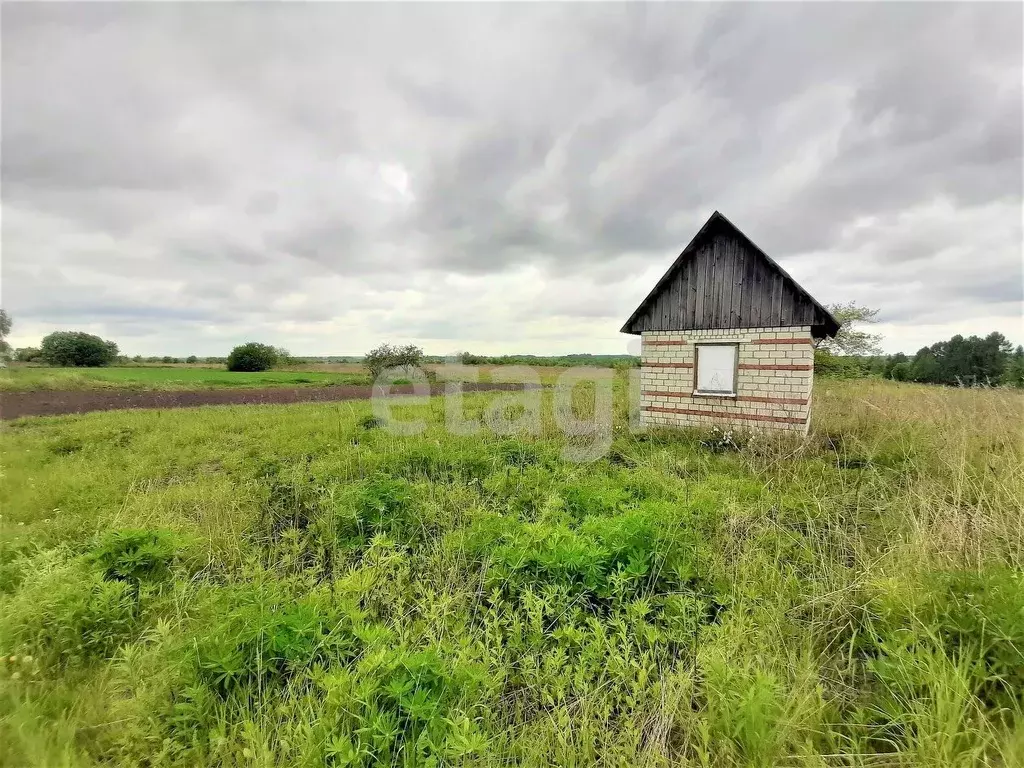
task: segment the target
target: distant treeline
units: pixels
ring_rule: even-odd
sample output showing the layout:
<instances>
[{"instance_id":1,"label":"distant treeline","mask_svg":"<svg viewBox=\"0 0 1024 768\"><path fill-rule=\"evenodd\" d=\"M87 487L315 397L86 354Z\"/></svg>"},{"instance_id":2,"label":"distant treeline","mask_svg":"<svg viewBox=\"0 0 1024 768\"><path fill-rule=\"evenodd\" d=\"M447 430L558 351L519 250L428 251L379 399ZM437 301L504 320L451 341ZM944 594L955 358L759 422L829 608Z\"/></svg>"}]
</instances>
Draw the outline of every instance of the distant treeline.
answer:
<instances>
[{"instance_id":1,"label":"distant treeline","mask_svg":"<svg viewBox=\"0 0 1024 768\"><path fill-rule=\"evenodd\" d=\"M994 332L984 337L957 335L946 341L941 341L920 349L912 357L903 353L869 356L836 356L820 350L815 353L815 372L821 376L844 378L867 376L879 376L891 380L959 386L1007 386L1024 388L1024 346L1015 347L1000 333Z\"/></svg>"},{"instance_id":2,"label":"distant treeline","mask_svg":"<svg viewBox=\"0 0 1024 768\"><path fill-rule=\"evenodd\" d=\"M607 367L631 367L639 365L640 357L624 354L611 355L579 354L571 354L559 356L541 356L525 354L516 355L488 356L477 355L467 352L462 352L457 356L463 365L518 365L541 366L584 366Z\"/></svg>"},{"instance_id":3,"label":"distant treeline","mask_svg":"<svg viewBox=\"0 0 1024 768\"><path fill-rule=\"evenodd\" d=\"M519 365L542 366L563 366L630 367L639 365L639 357L628 355L611 355L573 354L558 356L519 355L485 356L462 352L454 358L465 365ZM205 357L141 356L127 357L123 356L117 359L120 364L197 364L225 364L227 357ZM364 363L364 356L315 356L313 357L292 357L288 359L289 364L344 363ZM422 358L422 362L429 364L442 364L452 358L427 355Z\"/></svg>"}]
</instances>

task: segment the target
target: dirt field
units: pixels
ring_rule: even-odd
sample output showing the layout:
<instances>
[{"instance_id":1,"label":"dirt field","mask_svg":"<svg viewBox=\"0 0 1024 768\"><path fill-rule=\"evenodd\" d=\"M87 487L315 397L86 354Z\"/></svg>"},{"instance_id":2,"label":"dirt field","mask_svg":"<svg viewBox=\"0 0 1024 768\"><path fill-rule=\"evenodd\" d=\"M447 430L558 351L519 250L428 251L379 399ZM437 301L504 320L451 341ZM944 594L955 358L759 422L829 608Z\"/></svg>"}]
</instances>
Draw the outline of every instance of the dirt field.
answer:
<instances>
[{"instance_id":1,"label":"dirt field","mask_svg":"<svg viewBox=\"0 0 1024 768\"><path fill-rule=\"evenodd\" d=\"M7 392L0 395L0 419L7 420L28 416L57 415L107 410L146 408L175 408L208 405L251 404L281 404L307 402L320 402L370 398L371 386L349 385L343 386L225 390L171 391L96 390ZM480 383L466 383L462 387L466 391L511 390L523 385ZM413 394L412 386L405 385L392 387L392 394ZM431 389L433 394L444 392L444 385L436 385Z\"/></svg>"}]
</instances>

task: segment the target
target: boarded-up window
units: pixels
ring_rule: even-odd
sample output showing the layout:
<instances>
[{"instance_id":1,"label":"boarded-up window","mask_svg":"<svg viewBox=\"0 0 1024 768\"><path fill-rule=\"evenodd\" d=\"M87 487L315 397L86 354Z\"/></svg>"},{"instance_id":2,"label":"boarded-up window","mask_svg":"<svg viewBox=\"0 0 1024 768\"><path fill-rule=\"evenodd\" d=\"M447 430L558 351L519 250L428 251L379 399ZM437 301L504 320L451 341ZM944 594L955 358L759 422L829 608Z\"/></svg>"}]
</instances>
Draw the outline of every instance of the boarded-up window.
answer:
<instances>
[{"instance_id":1,"label":"boarded-up window","mask_svg":"<svg viewBox=\"0 0 1024 768\"><path fill-rule=\"evenodd\" d=\"M735 386L737 351L737 346L733 344L725 345L702 345L696 347L697 393L722 394L736 394Z\"/></svg>"}]
</instances>

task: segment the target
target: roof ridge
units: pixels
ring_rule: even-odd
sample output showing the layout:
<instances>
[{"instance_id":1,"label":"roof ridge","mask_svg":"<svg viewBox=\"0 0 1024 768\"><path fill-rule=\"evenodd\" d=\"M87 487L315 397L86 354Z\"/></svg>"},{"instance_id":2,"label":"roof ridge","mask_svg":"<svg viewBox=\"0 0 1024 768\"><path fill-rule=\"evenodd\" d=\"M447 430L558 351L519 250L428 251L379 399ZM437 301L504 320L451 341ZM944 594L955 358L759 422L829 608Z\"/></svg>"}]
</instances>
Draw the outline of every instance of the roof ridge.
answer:
<instances>
[{"instance_id":1,"label":"roof ridge","mask_svg":"<svg viewBox=\"0 0 1024 768\"><path fill-rule=\"evenodd\" d=\"M806 298L829 322L820 324L826 326L826 333L833 336L838 330L839 324L827 309L822 305L805 289L777 262L772 258L721 212L716 208L635 310L619 331L625 333L636 333L629 329L637 318L660 293L663 287L692 255L696 250L696 245L714 222L722 221L757 254L767 261L770 267L779 273L784 280L788 281L796 292Z\"/></svg>"}]
</instances>

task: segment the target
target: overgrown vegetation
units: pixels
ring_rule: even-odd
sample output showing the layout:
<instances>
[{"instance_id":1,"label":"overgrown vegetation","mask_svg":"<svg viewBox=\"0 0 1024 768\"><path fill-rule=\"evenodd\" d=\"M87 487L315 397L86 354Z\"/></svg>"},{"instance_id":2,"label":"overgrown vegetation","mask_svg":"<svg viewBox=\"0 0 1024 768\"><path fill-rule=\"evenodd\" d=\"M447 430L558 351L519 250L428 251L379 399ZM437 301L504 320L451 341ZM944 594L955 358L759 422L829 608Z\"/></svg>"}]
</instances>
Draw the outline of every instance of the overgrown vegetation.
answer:
<instances>
[{"instance_id":1,"label":"overgrown vegetation","mask_svg":"<svg viewBox=\"0 0 1024 768\"><path fill-rule=\"evenodd\" d=\"M945 389L859 380L818 382L812 432L806 441L683 432L628 433L625 402L617 402L614 444L605 458L585 466L564 462L549 407L540 438L448 435L443 402L393 408L396 418L423 417L430 427L418 437L397 437L371 416L368 403L112 413L13 422L3 433L4 484L0 485L0 765L292 766L451 765L936 766L1017 765L1022 761L1024 452L1019 436L1024 398L1011 391ZM490 396L468 395L467 408L479 416Z\"/></svg>"}]
</instances>

